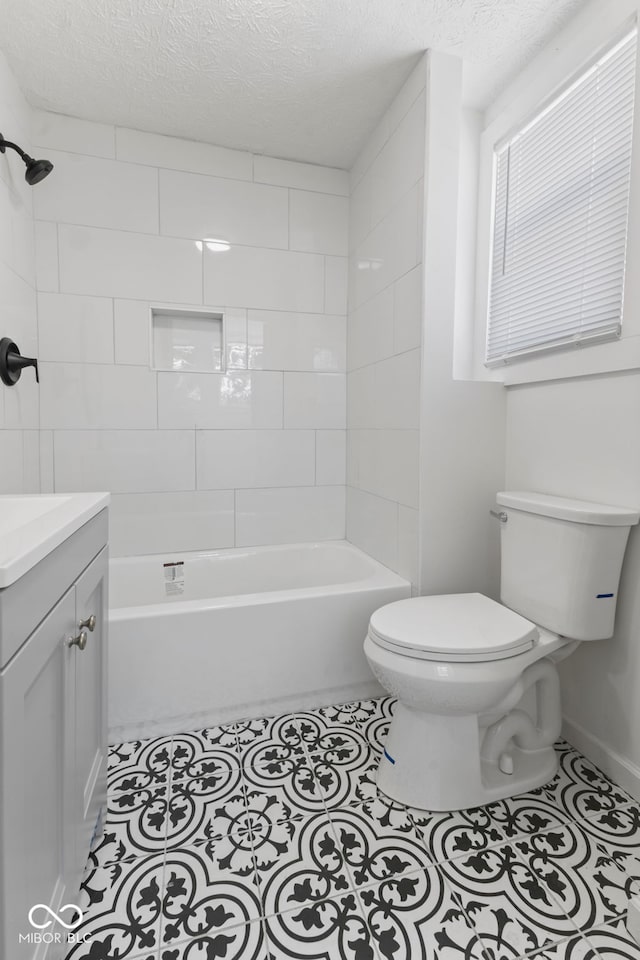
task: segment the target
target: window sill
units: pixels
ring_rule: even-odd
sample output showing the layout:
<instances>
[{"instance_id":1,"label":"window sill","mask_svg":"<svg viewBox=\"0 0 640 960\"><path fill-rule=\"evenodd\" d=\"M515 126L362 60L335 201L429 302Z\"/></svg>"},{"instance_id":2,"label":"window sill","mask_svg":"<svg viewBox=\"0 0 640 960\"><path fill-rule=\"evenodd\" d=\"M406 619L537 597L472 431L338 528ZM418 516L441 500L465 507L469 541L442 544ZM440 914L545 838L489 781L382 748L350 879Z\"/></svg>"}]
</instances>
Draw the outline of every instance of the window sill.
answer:
<instances>
[{"instance_id":1,"label":"window sill","mask_svg":"<svg viewBox=\"0 0 640 960\"><path fill-rule=\"evenodd\" d=\"M507 387L515 385L614 373L640 368L640 336L628 336L612 342L579 347L570 350L544 355L526 360L519 360L500 368L494 368L483 379L499 380Z\"/></svg>"}]
</instances>

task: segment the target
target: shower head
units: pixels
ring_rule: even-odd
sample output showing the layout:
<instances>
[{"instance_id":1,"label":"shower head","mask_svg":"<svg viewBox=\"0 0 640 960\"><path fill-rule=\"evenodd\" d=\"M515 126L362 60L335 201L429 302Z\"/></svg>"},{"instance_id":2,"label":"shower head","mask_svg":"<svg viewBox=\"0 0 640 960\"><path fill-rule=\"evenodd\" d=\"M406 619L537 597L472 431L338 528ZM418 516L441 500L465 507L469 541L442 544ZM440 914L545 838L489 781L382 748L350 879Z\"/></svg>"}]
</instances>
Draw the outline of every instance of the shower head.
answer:
<instances>
[{"instance_id":1,"label":"shower head","mask_svg":"<svg viewBox=\"0 0 640 960\"><path fill-rule=\"evenodd\" d=\"M53 168L53 164L49 161L44 159L36 160L32 158L27 154L16 144L6 140L0 133L0 153L5 153L7 147L14 150L19 154L26 166L25 177L26 182L30 185L34 185L42 180L50 173Z\"/></svg>"},{"instance_id":2,"label":"shower head","mask_svg":"<svg viewBox=\"0 0 640 960\"><path fill-rule=\"evenodd\" d=\"M53 170L53 165L50 161L43 159L37 160L25 157L26 167L25 178L28 184L34 185L44 179Z\"/></svg>"}]
</instances>

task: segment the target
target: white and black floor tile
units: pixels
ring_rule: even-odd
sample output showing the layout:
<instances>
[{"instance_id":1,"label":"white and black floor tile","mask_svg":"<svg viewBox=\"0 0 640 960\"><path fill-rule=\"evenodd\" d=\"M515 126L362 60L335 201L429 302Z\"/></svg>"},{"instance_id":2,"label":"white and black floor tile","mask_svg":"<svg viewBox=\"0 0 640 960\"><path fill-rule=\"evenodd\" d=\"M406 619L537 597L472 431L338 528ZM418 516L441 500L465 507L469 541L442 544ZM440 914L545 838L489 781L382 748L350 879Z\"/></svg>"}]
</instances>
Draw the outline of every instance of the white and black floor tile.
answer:
<instances>
[{"instance_id":1,"label":"white and black floor tile","mask_svg":"<svg viewBox=\"0 0 640 960\"><path fill-rule=\"evenodd\" d=\"M311 902L299 909L267 918L265 924L270 960L296 960L302 958L312 960L377 960L373 938L356 895L350 891L327 901Z\"/></svg>"},{"instance_id":2,"label":"white and black floor tile","mask_svg":"<svg viewBox=\"0 0 640 960\"><path fill-rule=\"evenodd\" d=\"M482 944L467 917L436 867L398 877L393 877L378 885L359 891L361 903L380 956L388 960L466 960L485 960Z\"/></svg>"},{"instance_id":3,"label":"white and black floor tile","mask_svg":"<svg viewBox=\"0 0 640 960\"><path fill-rule=\"evenodd\" d=\"M245 926L261 918L261 909L258 886L251 846L236 843L233 837L192 847L167 851L161 901L161 947L166 950L188 940L199 939L203 948L208 945L209 952L215 957L209 942L224 934L228 936L231 929Z\"/></svg>"},{"instance_id":4,"label":"white and black floor tile","mask_svg":"<svg viewBox=\"0 0 640 960\"><path fill-rule=\"evenodd\" d=\"M495 960L520 957L578 933L577 928L540 878L511 845L476 852L467 857L441 863L439 868L471 921L483 943Z\"/></svg>"},{"instance_id":5,"label":"white and black floor tile","mask_svg":"<svg viewBox=\"0 0 640 960\"><path fill-rule=\"evenodd\" d=\"M515 844L521 856L578 929L584 930L610 922L625 914L635 881L618 866L605 847L595 841L584 831L578 822L558 830L536 836Z\"/></svg>"},{"instance_id":6,"label":"white and black floor tile","mask_svg":"<svg viewBox=\"0 0 640 960\"><path fill-rule=\"evenodd\" d=\"M155 853L164 851L166 843L168 797L169 785L109 791L103 833L94 839L89 859L94 867L100 867L119 862L124 862Z\"/></svg>"},{"instance_id":7,"label":"white and black floor tile","mask_svg":"<svg viewBox=\"0 0 640 960\"><path fill-rule=\"evenodd\" d=\"M628 898L640 892L640 806L565 741L558 742L559 774L544 787L486 807L447 813L424 812L392 801L376 788L377 766L396 702L390 697L331 706L290 715L247 720L176 736L116 745L109 751L109 795L103 835L94 842L82 890L83 925L77 930L91 938L70 948L68 960L402 960L640 960L640 948L625 930L624 919Z\"/></svg>"},{"instance_id":8,"label":"white and black floor tile","mask_svg":"<svg viewBox=\"0 0 640 960\"><path fill-rule=\"evenodd\" d=\"M73 932L78 941L67 954L67 960L92 960L96 958L134 960L157 956L162 922L162 895L164 868L164 854L157 854L150 857L137 859L127 864L119 863L86 871L78 903L84 914L83 921Z\"/></svg>"},{"instance_id":9,"label":"white and black floor tile","mask_svg":"<svg viewBox=\"0 0 640 960\"><path fill-rule=\"evenodd\" d=\"M390 823L382 825L380 821L371 817L367 806L349 806L330 811L331 820L343 859L348 869L355 888L371 885L392 876L398 876L423 870L433 864L421 837L417 830L397 829Z\"/></svg>"},{"instance_id":10,"label":"white and black floor tile","mask_svg":"<svg viewBox=\"0 0 640 960\"><path fill-rule=\"evenodd\" d=\"M268 843L255 842L254 852L264 916L297 909L308 904L329 900L351 889L351 881L341 846L338 842L331 822L325 812L300 821L292 821L278 825L273 831Z\"/></svg>"},{"instance_id":11,"label":"white and black floor tile","mask_svg":"<svg viewBox=\"0 0 640 960\"><path fill-rule=\"evenodd\" d=\"M435 813L414 808L408 808L408 814L422 837L432 859L435 863L455 859L505 843L507 839L505 831L498 826L496 815L496 803L488 807L473 808L465 811L458 811L447 813Z\"/></svg>"}]
</instances>

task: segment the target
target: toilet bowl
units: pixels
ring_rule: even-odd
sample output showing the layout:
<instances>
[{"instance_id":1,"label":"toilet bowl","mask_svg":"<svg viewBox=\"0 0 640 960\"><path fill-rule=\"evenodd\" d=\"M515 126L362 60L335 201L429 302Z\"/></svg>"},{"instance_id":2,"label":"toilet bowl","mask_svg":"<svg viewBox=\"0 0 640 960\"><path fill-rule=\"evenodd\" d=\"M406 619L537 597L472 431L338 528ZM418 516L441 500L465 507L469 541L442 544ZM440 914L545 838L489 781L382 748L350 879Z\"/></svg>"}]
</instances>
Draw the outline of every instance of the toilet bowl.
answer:
<instances>
[{"instance_id":1,"label":"toilet bowl","mask_svg":"<svg viewBox=\"0 0 640 960\"><path fill-rule=\"evenodd\" d=\"M619 577L630 525L639 522L637 511L529 493L504 493L497 496L498 504L512 508L501 513L502 566L500 603L478 593L417 597L380 607L371 618L363 649L375 678L398 701L378 769L377 782L381 791L400 803L435 811L448 811L487 804L540 786L554 777L558 765L553 745L561 730L560 687L556 663L572 653L580 643L612 635Z\"/></svg>"}]
</instances>

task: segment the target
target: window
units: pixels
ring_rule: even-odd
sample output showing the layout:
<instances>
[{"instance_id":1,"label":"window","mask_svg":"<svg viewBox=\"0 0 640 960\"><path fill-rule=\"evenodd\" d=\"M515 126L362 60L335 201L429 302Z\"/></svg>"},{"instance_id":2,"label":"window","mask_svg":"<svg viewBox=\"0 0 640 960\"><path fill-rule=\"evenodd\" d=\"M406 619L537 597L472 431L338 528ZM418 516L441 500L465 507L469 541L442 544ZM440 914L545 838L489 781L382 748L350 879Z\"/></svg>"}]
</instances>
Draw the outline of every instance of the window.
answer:
<instances>
[{"instance_id":1,"label":"window","mask_svg":"<svg viewBox=\"0 0 640 960\"><path fill-rule=\"evenodd\" d=\"M613 46L540 111L494 148L491 262L485 365L493 366L543 351L617 338L621 328L629 199L637 37L635 30Z\"/></svg>"}]
</instances>

